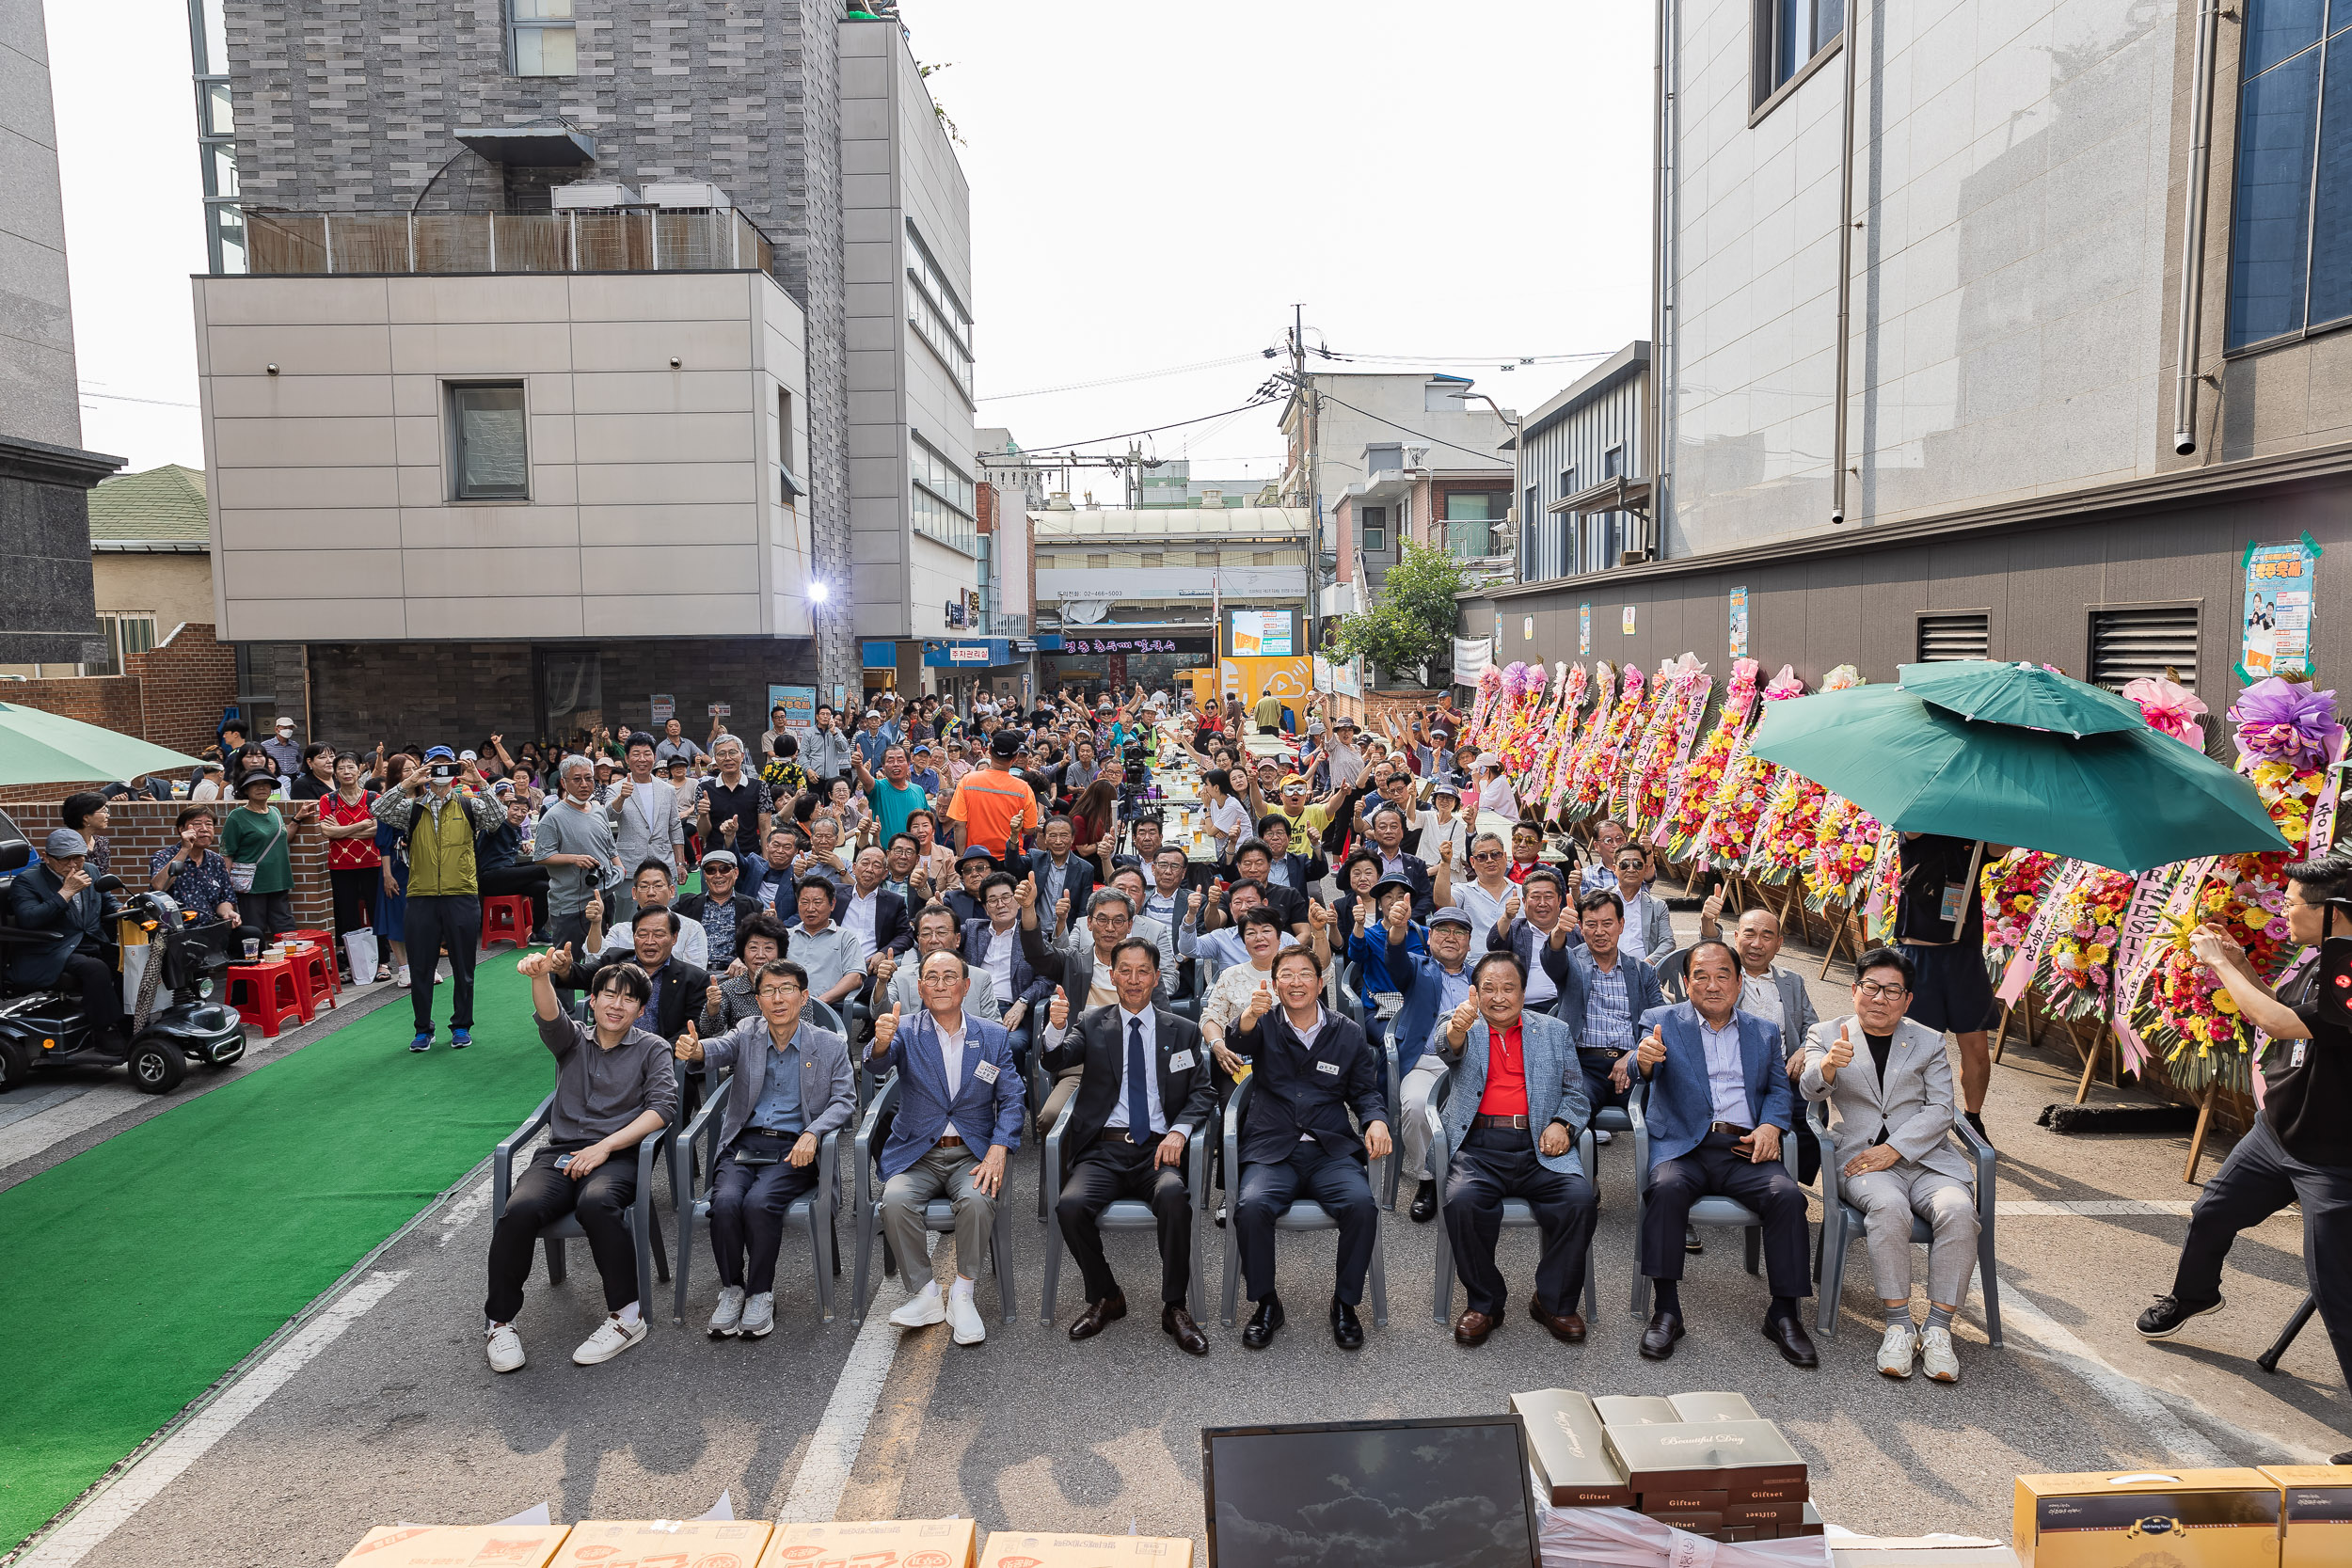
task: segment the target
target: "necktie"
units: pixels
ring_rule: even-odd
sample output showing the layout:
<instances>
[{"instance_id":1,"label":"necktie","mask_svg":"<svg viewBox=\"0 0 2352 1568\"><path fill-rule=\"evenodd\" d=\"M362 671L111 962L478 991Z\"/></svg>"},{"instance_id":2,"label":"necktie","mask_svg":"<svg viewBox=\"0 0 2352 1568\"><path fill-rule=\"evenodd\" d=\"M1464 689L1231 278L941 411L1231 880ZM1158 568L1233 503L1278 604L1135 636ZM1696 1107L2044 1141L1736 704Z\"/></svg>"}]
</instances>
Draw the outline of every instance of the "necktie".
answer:
<instances>
[{"instance_id":1,"label":"necktie","mask_svg":"<svg viewBox=\"0 0 2352 1568\"><path fill-rule=\"evenodd\" d=\"M1148 1069L1140 1019L1130 1018L1127 1052L1126 1085L1129 1136L1136 1143L1144 1141L1152 1131L1148 1108L1147 1074Z\"/></svg>"}]
</instances>

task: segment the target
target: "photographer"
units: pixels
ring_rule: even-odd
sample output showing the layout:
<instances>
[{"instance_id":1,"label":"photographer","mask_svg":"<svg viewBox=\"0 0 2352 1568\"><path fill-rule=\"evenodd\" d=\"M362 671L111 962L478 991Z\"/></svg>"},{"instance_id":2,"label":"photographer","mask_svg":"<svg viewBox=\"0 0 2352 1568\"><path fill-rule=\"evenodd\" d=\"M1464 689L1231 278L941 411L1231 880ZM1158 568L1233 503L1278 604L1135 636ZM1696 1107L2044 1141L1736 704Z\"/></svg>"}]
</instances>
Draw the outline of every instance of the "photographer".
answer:
<instances>
[{"instance_id":1,"label":"photographer","mask_svg":"<svg viewBox=\"0 0 2352 1568\"><path fill-rule=\"evenodd\" d=\"M430 1050L434 1036L432 1006L439 951L446 945L453 974L452 1048L469 1046L475 967L482 920L475 839L505 822L505 809L487 792L473 762L460 764L446 745L428 749L421 767L407 770L399 784L378 797L373 811L378 821L404 838L409 869L404 926L414 977L412 998L416 1032L409 1049L417 1053Z\"/></svg>"}]
</instances>

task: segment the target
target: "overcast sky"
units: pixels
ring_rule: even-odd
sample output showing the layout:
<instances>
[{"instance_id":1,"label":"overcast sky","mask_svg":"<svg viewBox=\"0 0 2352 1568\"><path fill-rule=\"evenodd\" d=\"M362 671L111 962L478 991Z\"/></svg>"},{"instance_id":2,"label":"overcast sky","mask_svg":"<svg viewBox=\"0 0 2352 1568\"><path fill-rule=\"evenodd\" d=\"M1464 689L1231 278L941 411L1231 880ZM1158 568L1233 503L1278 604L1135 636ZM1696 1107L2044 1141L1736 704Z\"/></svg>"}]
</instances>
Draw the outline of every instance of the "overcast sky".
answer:
<instances>
[{"instance_id":1,"label":"overcast sky","mask_svg":"<svg viewBox=\"0 0 2352 1568\"><path fill-rule=\"evenodd\" d=\"M1524 412L1576 377L1592 357L1499 369L1511 358L1607 354L1647 331L1650 16L1646 8L1517 0L1440 8L1396 0L1132 0L1086 8L992 0L901 0L918 59L943 67L930 85L958 129L972 192L979 422L1005 426L1032 450L1180 420L1241 405L1274 366L1256 355L1278 344L1302 302L1309 343L1368 357L1350 370L1445 368ZM87 445L143 467L201 460L187 277L204 265L189 55L182 0L134 0L128 8L47 0ZM1272 409L1152 436L1158 456L1191 456L1198 475L1264 480L1278 473L1281 444Z\"/></svg>"}]
</instances>

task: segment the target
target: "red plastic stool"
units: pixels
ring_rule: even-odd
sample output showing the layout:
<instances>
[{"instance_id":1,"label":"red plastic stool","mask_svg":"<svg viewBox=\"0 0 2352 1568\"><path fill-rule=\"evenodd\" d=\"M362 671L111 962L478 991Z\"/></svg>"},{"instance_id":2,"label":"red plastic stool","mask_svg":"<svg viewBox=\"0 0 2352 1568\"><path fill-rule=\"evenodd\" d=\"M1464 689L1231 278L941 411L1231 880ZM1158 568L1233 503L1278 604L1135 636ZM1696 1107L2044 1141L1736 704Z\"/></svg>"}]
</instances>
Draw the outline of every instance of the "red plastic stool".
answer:
<instances>
[{"instance_id":1,"label":"red plastic stool","mask_svg":"<svg viewBox=\"0 0 2352 1568\"><path fill-rule=\"evenodd\" d=\"M227 999L246 1024L260 1024L266 1037L275 1037L287 1021L307 1024L310 1018L304 1005L302 988L289 960L265 960L231 965L227 972ZM243 987L246 1000L238 1001L239 987Z\"/></svg>"},{"instance_id":2,"label":"red plastic stool","mask_svg":"<svg viewBox=\"0 0 2352 1568\"><path fill-rule=\"evenodd\" d=\"M518 948L528 945L532 923L532 899L522 895L498 895L482 899L483 922L480 948L486 952L495 942L506 942Z\"/></svg>"},{"instance_id":3,"label":"red plastic stool","mask_svg":"<svg viewBox=\"0 0 2352 1568\"><path fill-rule=\"evenodd\" d=\"M341 945L333 932L311 929L297 929L286 933L283 940L291 942L312 942L324 951L326 958L327 994L331 1000L340 996L340 974Z\"/></svg>"},{"instance_id":4,"label":"red plastic stool","mask_svg":"<svg viewBox=\"0 0 2352 1568\"><path fill-rule=\"evenodd\" d=\"M330 951L315 944L308 951L290 951L286 960L292 968L306 1022L322 1005L330 1007L339 1006L336 969Z\"/></svg>"}]
</instances>

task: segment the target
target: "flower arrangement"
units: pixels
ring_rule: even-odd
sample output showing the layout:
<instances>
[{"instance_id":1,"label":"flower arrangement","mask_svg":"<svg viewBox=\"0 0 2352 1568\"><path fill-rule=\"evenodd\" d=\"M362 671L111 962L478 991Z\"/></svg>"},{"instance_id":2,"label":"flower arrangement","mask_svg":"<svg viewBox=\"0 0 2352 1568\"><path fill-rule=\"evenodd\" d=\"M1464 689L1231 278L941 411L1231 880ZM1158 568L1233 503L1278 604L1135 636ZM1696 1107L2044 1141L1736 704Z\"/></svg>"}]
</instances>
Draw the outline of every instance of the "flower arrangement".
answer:
<instances>
[{"instance_id":1,"label":"flower arrangement","mask_svg":"<svg viewBox=\"0 0 2352 1568\"><path fill-rule=\"evenodd\" d=\"M1553 686L1557 698L1551 708L1540 718L1546 734L1530 777L1517 789L1521 800L1542 807L1553 795L1562 763L1573 744L1578 721L1589 686L1588 673L1583 665L1569 666L1563 662L1557 669Z\"/></svg>"},{"instance_id":2,"label":"flower arrangement","mask_svg":"<svg viewBox=\"0 0 2352 1568\"><path fill-rule=\"evenodd\" d=\"M1543 705L1548 673L1541 661L1531 664L1515 664L1505 671L1505 694L1512 693L1514 671L1518 673L1517 692L1506 720L1506 727L1502 745L1496 749L1509 777L1521 778L1533 766L1534 751L1541 738L1537 716Z\"/></svg>"},{"instance_id":3,"label":"flower arrangement","mask_svg":"<svg viewBox=\"0 0 2352 1568\"><path fill-rule=\"evenodd\" d=\"M1756 708L1760 665L1753 657L1735 660L1717 722L1684 767L1677 770L1650 842L1663 848L1670 860L1688 860L1698 847L1708 814L1728 768L1746 735L1749 721Z\"/></svg>"},{"instance_id":4,"label":"flower arrangement","mask_svg":"<svg viewBox=\"0 0 2352 1568\"><path fill-rule=\"evenodd\" d=\"M2035 914L2060 864L2060 858L2042 851L2015 848L1982 869L1980 877L1984 927L1984 950L1989 974L1997 982L2027 937Z\"/></svg>"},{"instance_id":5,"label":"flower arrangement","mask_svg":"<svg viewBox=\"0 0 2352 1568\"><path fill-rule=\"evenodd\" d=\"M1471 715L1465 728L1462 744L1482 746L1486 743L1487 728L1502 694L1504 680L1504 673L1490 662L1479 676Z\"/></svg>"},{"instance_id":6,"label":"flower arrangement","mask_svg":"<svg viewBox=\"0 0 2352 1568\"><path fill-rule=\"evenodd\" d=\"M1628 817L1636 839L1662 823L1669 795L1677 784L1712 690L1712 678L1692 654L1685 654L1677 665L1656 708L1632 770L1632 783L1627 791Z\"/></svg>"},{"instance_id":7,"label":"flower arrangement","mask_svg":"<svg viewBox=\"0 0 2352 1568\"><path fill-rule=\"evenodd\" d=\"M1567 736L1556 763L1547 800L1549 814L1556 819L1565 820L1574 800L1577 784L1585 759L1597 738L1605 728L1617 697L1617 669L1605 658L1596 663L1589 684L1591 706L1580 715L1572 715L1573 733Z\"/></svg>"},{"instance_id":8,"label":"flower arrangement","mask_svg":"<svg viewBox=\"0 0 2352 1568\"><path fill-rule=\"evenodd\" d=\"M2098 1019L2106 1013L2122 919L2138 879L2136 874L2098 868L2074 880L2053 917L2048 940L2037 959L2032 982L2058 1017L2073 1020Z\"/></svg>"},{"instance_id":9,"label":"flower arrangement","mask_svg":"<svg viewBox=\"0 0 2352 1568\"><path fill-rule=\"evenodd\" d=\"M1745 865L1755 845L1761 818L1772 799L1780 769L1750 753L1744 733L1736 742L1700 834L1700 850L1708 864L1738 868ZM1804 694L1804 684L1786 664L1762 692L1763 702L1780 701Z\"/></svg>"},{"instance_id":10,"label":"flower arrangement","mask_svg":"<svg viewBox=\"0 0 2352 1568\"><path fill-rule=\"evenodd\" d=\"M1811 858L1829 797L1825 787L1783 769L1762 820L1758 822L1748 865L1748 876L1766 885L1784 885L1801 871ZM1857 670L1851 664L1836 666L1824 679L1822 690L1839 690L1865 684Z\"/></svg>"},{"instance_id":11,"label":"flower arrangement","mask_svg":"<svg viewBox=\"0 0 2352 1568\"><path fill-rule=\"evenodd\" d=\"M2138 705L2150 726L2201 751L2205 734L2201 719L2209 712L2207 705L2175 681L2158 677L2140 677L2122 686L2120 695Z\"/></svg>"},{"instance_id":12,"label":"flower arrangement","mask_svg":"<svg viewBox=\"0 0 2352 1568\"><path fill-rule=\"evenodd\" d=\"M1581 753L1566 812L1571 818L1586 818L1601 809L1615 777L1617 755L1631 740L1645 714L1648 684L1638 666L1626 665L1617 698L1604 724Z\"/></svg>"},{"instance_id":13,"label":"flower arrangement","mask_svg":"<svg viewBox=\"0 0 2352 1568\"><path fill-rule=\"evenodd\" d=\"M1843 797L1829 794L1820 812L1811 853L1801 865L1808 910L1823 913L1835 906L1855 907L1865 895L1869 876L1878 863L1883 827L1875 817Z\"/></svg>"},{"instance_id":14,"label":"flower arrangement","mask_svg":"<svg viewBox=\"0 0 2352 1568\"><path fill-rule=\"evenodd\" d=\"M1892 942L1902 880L1899 833L1881 831L1875 857L1861 894L1865 946L1883 945Z\"/></svg>"}]
</instances>

